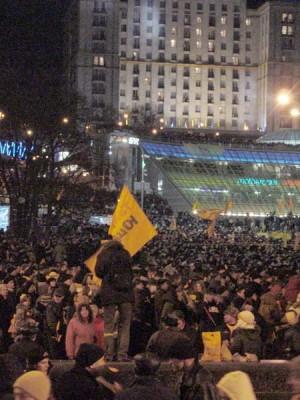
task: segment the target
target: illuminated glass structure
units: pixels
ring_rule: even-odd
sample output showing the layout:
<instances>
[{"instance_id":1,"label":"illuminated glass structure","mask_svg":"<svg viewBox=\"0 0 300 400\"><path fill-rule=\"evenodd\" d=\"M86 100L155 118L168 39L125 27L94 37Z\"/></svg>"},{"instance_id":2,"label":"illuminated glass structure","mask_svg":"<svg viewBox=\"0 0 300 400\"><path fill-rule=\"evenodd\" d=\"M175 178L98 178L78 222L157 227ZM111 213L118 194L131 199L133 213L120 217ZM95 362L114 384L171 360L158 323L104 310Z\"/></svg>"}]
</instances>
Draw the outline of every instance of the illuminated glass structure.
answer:
<instances>
[{"instance_id":1,"label":"illuminated glass structure","mask_svg":"<svg viewBox=\"0 0 300 400\"><path fill-rule=\"evenodd\" d=\"M192 207L193 202L198 201L203 208L223 208L229 198L233 200L233 207L228 213L234 215L244 215L263 216L275 211L280 215L285 215L289 212L300 215L300 152L276 150L276 147L261 149L257 145L253 149L245 148L227 148L220 145L174 145L149 142L142 142L147 162L147 173L151 180L152 186L157 185L158 190L164 197L168 198L168 187L173 186L182 197L184 206L182 208Z\"/></svg>"}]
</instances>

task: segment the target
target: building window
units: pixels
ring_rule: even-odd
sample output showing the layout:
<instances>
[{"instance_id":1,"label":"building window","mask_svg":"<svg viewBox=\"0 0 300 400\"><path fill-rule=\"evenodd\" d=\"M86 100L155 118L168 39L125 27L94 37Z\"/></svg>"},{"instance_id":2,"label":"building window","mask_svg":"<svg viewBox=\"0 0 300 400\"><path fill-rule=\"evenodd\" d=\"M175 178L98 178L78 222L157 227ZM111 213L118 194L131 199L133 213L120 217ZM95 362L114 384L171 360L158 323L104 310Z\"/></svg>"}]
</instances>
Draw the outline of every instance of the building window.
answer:
<instances>
[{"instance_id":1,"label":"building window","mask_svg":"<svg viewBox=\"0 0 300 400\"><path fill-rule=\"evenodd\" d=\"M239 104L239 100L238 95L233 95L232 102L232 104L237 105Z\"/></svg>"},{"instance_id":2,"label":"building window","mask_svg":"<svg viewBox=\"0 0 300 400\"><path fill-rule=\"evenodd\" d=\"M251 39L251 32L249 31L246 32L246 37L247 39Z\"/></svg>"},{"instance_id":3,"label":"building window","mask_svg":"<svg viewBox=\"0 0 300 400\"><path fill-rule=\"evenodd\" d=\"M176 112L176 104L172 104L170 107L170 111L172 112Z\"/></svg>"},{"instance_id":4,"label":"building window","mask_svg":"<svg viewBox=\"0 0 300 400\"><path fill-rule=\"evenodd\" d=\"M197 23L197 24L201 24L202 20L203 19L199 16L198 15L196 19Z\"/></svg>"},{"instance_id":5,"label":"building window","mask_svg":"<svg viewBox=\"0 0 300 400\"><path fill-rule=\"evenodd\" d=\"M232 78L235 79L239 79L239 71L237 70L233 70L232 73Z\"/></svg>"},{"instance_id":6,"label":"building window","mask_svg":"<svg viewBox=\"0 0 300 400\"><path fill-rule=\"evenodd\" d=\"M145 93L145 97L148 98L152 97L151 96L151 91L147 90Z\"/></svg>"},{"instance_id":7,"label":"building window","mask_svg":"<svg viewBox=\"0 0 300 400\"><path fill-rule=\"evenodd\" d=\"M150 64L146 64L146 72L151 72L152 69L152 65Z\"/></svg>"},{"instance_id":8,"label":"building window","mask_svg":"<svg viewBox=\"0 0 300 400\"><path fill-rule=\"evenodd\" d=\"M282 38L281 48L284 50L295 50L295 42L294 38Z\"/></svg>"},{"instance_id":9,"label":"building window","mask_svg":"<svg viewBox=\"0 0 300 400\"><path fill-rule=\"evenodd\" d=\"M121 27L121 32L127 32L127 25L126 24L122 24Z\"/></svg>"},{"instance_id":10,"label":"building window","mask_svg":"<svg viewBox=\"0 0 300 400\"><path fill-rule=\"evenodd\" d=\"M226 102L224 101L226 101L226 97L225 93L221 93L220 96L220 101Z\"/></svg>"},{"instance_id":11,"label":"building window","mask_svg":"<svg viewBox=\"0 0 300 400\"><path fill-rule=\"evenodd\" d=\"M220 87L221 89L225 89L226 87L226 81L222 80L220 83Z\"/></svg>"},{"instance_id":12,"label":"building window","mask_svg":"<svg viewBox=\"0 0 300 400\"><path fill-rule=\"evenodd\" d=\"M227 61L226 56L222 56L220 57L220 61L222 64L226 64Z\"/></svg>"},{"instance_id":13,"label":"building window","mask_svg":"<svg viewBox=\"0 0 300 400\"><path fill-rule=\"evenodd\" d=\"M171 92L170 97L172 99L176 99L176 92Z\"/></svg>"},{"instance_id":14,"label":"building window","mask_svg":"<svg viewBox=\"0 0 300 400\"><path fill-rule=\"evenodd\" d=\"M210 4L209 7L209 11L211 12L215 12L215 4Z\"/></svg>"},{"instance_id":15,"label":"building window","mask_svg":"<svg viewBox=\"0 0 300 400\"><path fill-rule=\"evenodd\" d=\"M246 43L246 51L251 51L251 45L248 43Z\"/></svg>"},{"instance_id":16,"label":"building window","mask_svg":"<svg viewBox=\"0 0 300 400\"><path fill-rule=\"evenodd\" d=\"M239 54L240 53L240 49L239 44L235 43L234 42L233 49L233 53L235 54Z\"/></svg>"},{"instance_id":17,"label":"building window","mask_svg":"<svg viewBox=\"0 0 300 400\"><path fill-rule=\"evenodd\" d=\"M178 16L174 14L172 16L172 22L177 22L178 20Z\"/></svg>"},{"instance_id":18,"label":"building window","mask_svg":"<svg viewBox=\"0 0 300 400\"><path fill-rule=\"evenodd\" d=\"M246 89L249 90L250 88L250 82L246 82Z\"/></svg>"},{"instance_id":19,"label":"building window","mask_svg":"<svg viewBox=\"0 0 300 400\"><path fill-rule=\"evenodd\" d=\"M139 87L139 78L138 77L134 77L133 80L132 86L135 87Z\"/></svg>"},{"instance_id":20,"label":"building window","mask_svg":"<svg viewBox=\"0 0 300 400\"><path fill-rule=\"evenodd\" d=\"M147 6L149 7L153 7L153 0L147 0Z\"/></svg>"},{"instance_id":21,"label":"building window","mask_svg":"<svg viewBox=\"0 0 300 400\"><path fill-rule=\"evenodd\" d=\"M127 43L127 38L121 38L121 45L126 45Z\"/></svg>"},{"instance_id":22,"label":"building window","mask_svg":"<svg viewBox=\"0 0 300 400\"><path fill-rule=\"evenodd\" d=\"M215 31L213 30L211 31L209 31L208 34L208 40L215 40Z\"/></svg>"},{"instance_id":23,"label":"building window","mask_svg":"<svg viewBox=\"0 0 300 400\"><path fill-rule=\"evenodd\" d=\"M208 52L214 52L215 50L215 46L213 41L209 41L208 44Z\"/></svg>"},{"instance_id":24,"label":"building window","mask_svg":"<svg viewBox=\"0 0 300 400\"><path fill-rule=\"evenodd\" d=\"M227 47L226 43L221 43L221 50L226 50L227 48Z\"/></svg>"},{"instance_id":25,"label":"building window","mask_svg":"<svg viewBox=\"0 0 300 400\"><path fill-rule=\"evenodd\" d=\"M201 36L202 34L202 30L198 28L196 28L196 34L197 36Z\"/></svg>"},{"instance_id":26,"label":"building window","mask_svg":"<svg viewBox=\"0 0 300 400\"><path fill-rule=\"evenodd\" d=\"M196 80L195 85L197 88L201 87L201 81L200 80Z\"/></svg>"},{"instance_id":27,"label":"building window","mask_svg":"<svg viewBox=\"0 0 300 400\"><path fill-rule=\"evenodd\" d=\"M240 32L238 31L234 31L233 36L233 40L236 41L240 41Z\"/></svg>"},{"instance_id":28,"label":"building window","mask_svg":"<svg viewBox=\"0 0 300 400\"><path fill-rule=\"evenodd\" d=\"M171 61L176 61L177 59L177 54L176 53L172 53L171 56Z\"/></svg>"},{"instance_id":29,"label":"building window","mask_svg":"<svg viewBox=\"0 0 300 400\"><path fill-rule=\"evenodd\" d=\"M208 104L213 104L214 102L214 94L213 93L209 93L208 96Z\"/></svg>"},{"instance_id":30,"label":"building window","mask_svg":"<svg viewBox=\"0 0 300 400\"><path fill-rule=\"evenodd\" d=\"M233 56L232 59L232 61L234 65L238 65L239 63L239 57L235 56Z\"/></svg>"},{"instance_id":31,"label":"building window","mask_svg":"<svg viewBox=\"0 0 300 400\"><path fill-rule=\"evenodd\" d=\"M238 82L234 81L232 83L232 91L235 92L239 92L239 89Z\"/></svg>"},{"instance_id":32,"label":"building window","mask_svg":"<svg viewBox=\"0 0 300 400\"><path fill-rule=\"evenodd\" d=\"M147 19L148 21L152 21L153 17L153 16L152 12L148 12L147 15Z\"/></svg>"},{"instance_id":33,"label":"building window","mask_svg":"<svg viewBox=\"0 0 300 400\"><path fill-rule=\"evenodd\" d=\"M239 13L240 11L240 6L236 5L234 7L234 13Z\"/></svg>"},{"instance_id":34,"label":"building window","mask_svg":"<svg viewBox=\"0 0 300 400\"><path fill-rule=\"evenodd\" d=\"M196 41L196 45L197 49L201 49L202 45L201 41Z\"/></svg>"},{"instance_id":35,"label":"building window","mask_svg":"<svg viewBox=\"0 0 300 400\"><path fill-rule=\"evenodd\" d=\"M133 74L139 74L139 64L134 64L133 67Z\"/></svg>"},{"instance_id":36,"label":"building window","mask_svg":"<svg viewBox=\"0 0 300 400\"><path fill-rule=\"evenodd\" d=\"M147 47L148 46L152 46L152 39L147 39L146 42Z\"/></svg>"},{"instance_id":37,"label":"building window","mask_svg":"<svg viewBox=\"0 0 300 400\"><path fill-rule=\"evenodd\" d=\"M191 25L191 17L189 15L185 15L187 16L184 16L184 25Z\"/></svg>"},{"instance_id":38,"label":"building window","mask_svg":"<svg viewBox=\"0 0 300 400\"><path fill-rule=\"evenodd\" d=\"M124 97L125 95L125 89L120 89L120 96Z\"/></svg>"},{"instance_id":39,"label":"building window","mask_svg":"<svg viewBox=\"0 0 300 400\"><path fill-rule=\"evenodd\" d=\"M172 6L174 9L178 9L178 2L177 1L173 1Z\"/></svg>"},{"instance_id":40,"label":"building window","mask_svg":"<svg viewBox=\"0 0 300 400\"><path fill-rule=\"evenodd\" d=\"M99 66L103 66L105 65L105 61L103 56L94 56L93 64Z\"/></svg>"},{"instance_id":41,"label":"building window","mask_svg":"<svg viewBox=\"0 0 300 400\"><path fill-rule=\"evenodd\" d=\"M245 22L246 24L246 26L250 26L251 24L251 19L250 18L246 18Z\"/></svg>"},{"instance_id":42,"label":"building window","mask_svg":"<svg viewBox=\"0 0 300 400\"><path fill-rule=\"evenodd\" d=\"M171 42L171 47L174 48L176 47L176 40L175 39L171 39L170 44Z\"/></svg>"},{"instance_id":43,"label":"building window","mask_svg":"<svg viewBox=\"0 0 300 400\"><path fill-rule=\"evenodd\" d=\"M294 19L294 14L290 13L285 13L287 12L283 13L282 14L281 22L286 23L294 23L295 17Z\"/></svg>"},{"instance_id":44,"label":"building window","mask_svg":"<svg viewBox=\"0 0 300 400\"><path fill-rule=\"evenodd\" d=\"M234 29L239 29L240 27L240 18L239 16L235 16L234 19L233 23Z\"/></svg>"},{"instance_id":45,"label":"building window","mask_svg":"<svg viewBox=\"0 0 300 400\"><path fill-rule=\"evenodd\" d=\"M139 49L140 47L140 39L138 38L134 38L133 44L133 48L135 49Z\"/></svg>"},{"instance_id":46,"label":"building window","mask_svg":"<svg viewBox=\"0 0 300 400\"><path fill-rule=\"evenodd\" d=\"M184 80L183 85L183 89L185 90L189 90L189 81L188 80Z\"/></svg>"},{"instance_id":47,"label":"building window","mask_svg":"<svg viewBox=\"0 0 300 400\"><path fill-rule=\"evenodd\" d=\"M252 64L251 63L251 58L250 57L246 57L245 59L245 63L248 65Z\"/></svg>"},{"instance_id":48,"label":"building window","mask_svg":"<svg viewBox=\"0 0 300 400\"><path fill-rule=\"evenodd\" d=\"M190 8L190 3L185 3L185 9L189 10Z\"/></svg>"},{"instance_id":49,"label":"building window","mask_svg":"<svg viewBox=\"0 0 300 400\"><path fill-rule=\"evenodd\" d=\"M226 24L226 18L227 17L223 16L221 18L221 24L224 25Z\"/></svg>"},{"instance_id":50,"label":"building window","mask_svg":"<svg viewBox=\"0 0 300 400\"><path fill-rule=\"evenodd\" d=\"M215 78L214 69L209 68L208 71L208 78Z\"/></svg>"},{"instance_id":51,"label":"building window","mask_svg":"<svg viewBox=\"0 0 300 400\"><path fill-rule=\"evenodd\" d=\"M294 27L289 25L283 25L281 31L282 35L285 36L293 36L294 34Z\"/></svg>"},{"instance_id":52,"label":"building window","mask_svg":"<svg viewBox=\"0 0 300 400\"><path fill-rule=\"evenodd\" d=\"M203 9L203 4L201 3L197 3L197 9L198 11L202 11Z\"/></svg>"},{"instance_id":53,"label":"building window","mask_svg":"<svg viewBox=\"0 0 300 400\"><path fill-rule=\"evenodd\" d=\"M237 128L238 126L238 121L234 119L232 121L232 126L233 128Z\"/></svg>"},{"instance_id":54,"label":"building window","mask_svg":"<svg viewBox=\"0 0 300 400\"><path fill-rule=\"evenodd\" d=\"M200 105L196 105L195 107L195 111L196 113L200 113L201 112L201 108Z\"/></svg>"},{"instance_id":55,"label":"building window","mask_svg":"<svg viewBox=\"0 0 300 400\"><path fill-rule=\"evenodd\" d=\"M152 33L152 26L147 26L147 33Z\"/></svg>"},{"instance_id":56,"label":"building window","mask_svg":"<svg viewBox=\"0 0 300 400\"><path fill-rule=\"evenodd\" d=\"M216 18L215 16L211 16L210 14L209 19L209 27L215 27L216 25Z\"/></svg>"},{"instance_id":57,"label":"building window","mask_svg":"<svg viewBox=\"0 0 300 400\"><path fill-rule=\"evenodd\" d=\"M214 85L213 81L208 81L208 91L214 91Z\"/></svg>"},{"instance_id":58,"label":"building window","mask_svg":"<svg viewBox=\"0 0 300 400\"><path fill-rule=\"evenodd\" d=\"M120 68L122 71L126 71L126 64L124 64L122 63L120 67Z\"/></svg>"},{"instance_id":59,"label":"building window","mask_svg":"<svg viewBox=\"0 0 300 400\"><path fill-rule=\"evenodd\" d=\"M165 71L164 66L159 66L158 69L158 75L160 76L164 76L165 75Z\"/></svg>"},{"instance_id":60,"label":"building window","mask_svg":"<svg viewBox=\"0 0 300 400\"><path fill-rule=\"evenodd\" d=\"M221 37L225 38L226 36L226 30L221 30L220 34L221 36Z\"/></svg>"},{"instance_id":61,"label":"building window","mask_svg":"<svg viewBox=\"0 0 300 400\"><path fill-rule=\"evenodd\" d=\"M227 13L228 9L227 5L226 4L222 4L222 8L221 8L223 13Z\"/></svg>"}]
</instances>

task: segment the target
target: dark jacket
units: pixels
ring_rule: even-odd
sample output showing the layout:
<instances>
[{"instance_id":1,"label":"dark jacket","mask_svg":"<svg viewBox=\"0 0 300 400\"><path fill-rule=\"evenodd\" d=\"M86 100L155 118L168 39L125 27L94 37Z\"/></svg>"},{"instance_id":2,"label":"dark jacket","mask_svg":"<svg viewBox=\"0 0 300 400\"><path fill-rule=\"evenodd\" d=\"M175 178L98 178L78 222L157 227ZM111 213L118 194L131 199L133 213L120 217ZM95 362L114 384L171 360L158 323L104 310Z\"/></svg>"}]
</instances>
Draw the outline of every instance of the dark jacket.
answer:
<instances>
[{"instance_id":1,"label":"dark jacket","mask_svg":"<svg viewBox=\"0 0 300 400\"><path fill-rule=\"evenodd\" d=\"M260 331L258 327L254 329L239 329L235 330L233 335L232 342L230 348L232 354L237 353L244 356L246 353L255 354L259 358L261 357L262 349L262 342L260 336Z\"/></svg>"},{"instance_id":2,"label":"dark jacket","mask_svg":"<svg viewBox=\"0 0 300 400\"><path fill-rule=\"evenodd\" d=\"M12 344L9 348L9 354L13 355L16 359L22 366L23 370L27 369L29 365L29 360L31 355L38 349L39 349L39 345L35 342L29 339L29 338L23 337L25 338L22 338L18 341Z\"/></svg>"},{"instance_id":3,"label":"dark jacket","mask_svg":"<svg viewBox=\"0 0 300 400\"><path fill-rule=\"evenodd\" d=\"M84 368L76 364L71 370L62 375L59 382L58 382L56 395L58 400L102 400L104 399L102 387L90 373Z\"/></svg>"},{"instance_id":4,"label":"dark jacket","mask_svg":"<svg viewBox=\"0 0 300 400\"><path fill-rule=\"evenodd\" d=\"M63 320L63 304L61 303L56 303L52 300L48 305L46 309L46 329L48 333L52 336L55 336L57 332L58 323L61 322L62 324Z\"/></svg>"},{"instance_id":5,"label":"dark jacket","mask_svg":"<svg viewBox=\"0 0 300 400\"><path fill-rule=\"evenodd\" d=\"M160 382L159 379L154 376L145 376L143 377L137 377L131 387L116 395L115 400L139 400L141 399L146 400L160 399L167 400L175 400L179 398L167 387Z\"/></svg>"},{"instance_id":6,"label":"dark jacket","mask_svg":"<svg viewBox=\"0 0 300 400\"><path fill-rule=\"evenodd\" d=\"M183 374L178 384L177 391L179 394L181 400L218 400L219 398L217 390L214 384L212 376L209 371L204 368L197 362L196 362L193 368L189 371Z\"/></svg>"},{"instance_id":7,"label":"dark jacket","mask_svg":"<svg viewBox=\"0 0 300 400\"><path fill-rule=\"evenodd\" d=\"M102 306L115 304L130 303L134 303L134 297L132 280L133 276L132 271L132 263L130 255L125 249L116 247L114 248L110 248L105 250L98 255L97 261L95 269L97 277L103 280L99 294Z\"/></svg>"},{"instance_id":8,"label":"dark jacket","mask_svg":"<svg viewBox=\"0 0 300 400\"><path fill-rule=\"evenodd\" d=\"M161 360L166 360L168 359L170 347L179 339L183 339L187 340L188 336L181 332L175 330L169 329L163 329L154 333L150 338L147 345L146 350L157 355Z\"/></svg>"},{"instance_id":9,"label":"dark jacket","mask_svg":"<svg viewBox=\"0 0 300 400\"><path fill-rule=\"evenodd\" d=\"M289 358L295 357L300 355L300 325L298 322L298 324L287 329L284 336L285 350L286 352L289 356Z\"/></svg>"}]
</instances>

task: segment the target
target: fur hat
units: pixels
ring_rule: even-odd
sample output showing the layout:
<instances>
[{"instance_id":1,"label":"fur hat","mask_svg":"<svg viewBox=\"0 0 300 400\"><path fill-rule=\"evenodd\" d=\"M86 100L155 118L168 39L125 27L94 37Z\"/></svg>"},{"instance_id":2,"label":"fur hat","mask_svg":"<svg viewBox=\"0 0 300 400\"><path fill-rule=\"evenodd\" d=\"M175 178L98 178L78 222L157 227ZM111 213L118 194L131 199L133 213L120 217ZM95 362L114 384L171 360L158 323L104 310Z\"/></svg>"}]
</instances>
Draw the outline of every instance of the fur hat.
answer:
<instances>
[{"instance_id":1,"label":"fur hat","mask_svg":"<svg viewBox=\"0 0 300 400\"><path fill-rule=\"evenodd\" d=\"M242 329L254 329L256 324L255 318L254 314L250 311L245 310L247 311L243 311L238 314L238 327Z\"/></svg>"},{"instance_id":2,"label":"fur hat","mask_svg":"<svg viewBox=\"0 0 300 400\"><path fill-rule=\"evenodd\" d=\"M33 398L36 400L48 400L49 396L50 396L51 386L49 378L43 373L39 371L30 371L20 376L15 382L13 386L14 387L14 391L19 389L23 392L28 396Z\"/></svg>"}]
</instances>

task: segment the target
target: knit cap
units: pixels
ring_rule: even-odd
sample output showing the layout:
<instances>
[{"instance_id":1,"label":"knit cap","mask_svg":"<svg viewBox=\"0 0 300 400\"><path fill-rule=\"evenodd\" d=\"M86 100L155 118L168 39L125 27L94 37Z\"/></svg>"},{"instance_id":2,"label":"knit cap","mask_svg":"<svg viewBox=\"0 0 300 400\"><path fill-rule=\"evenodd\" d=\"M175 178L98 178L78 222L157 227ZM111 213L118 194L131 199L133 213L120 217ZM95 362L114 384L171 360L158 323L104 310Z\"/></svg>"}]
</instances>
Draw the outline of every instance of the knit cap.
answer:
<instances>
[{"instance_id":1,"label":"knit cap","mask_svg":"<svg viewBox=\"0 0 300 400\"><path fill-rule=\"evenodd\" d=\"M245 311L240 312L238 315L238 327L242 329L254 329L256 324L255 318L254 314L250 311L245 310Z\"/></svg>"},{"instance_id":2,"label":"knit cap","mask_svg":"<svg viewBox=\"0 0 300 400\"><path fill-rule=\"evenodd\" d=\"M252 384L250 379L248 375L241 371L236 371L225 374L217 384L217 388L227 395L230 400L256 400L256 398Z\"/></svg>"},{"instance_id":3,"label":"knit cap","mask_svg":"<svg viewBox=\"0 0 300 400\"><path fill-rule=\"evenodd\" d=\"M18 389L24 392L35 400L48 400L49 396L50 396L51 386L49 378L43 373L39 371L30 371L20 376L15 382L13 386L14 390Z\"/></svg>"}]
</instances>

